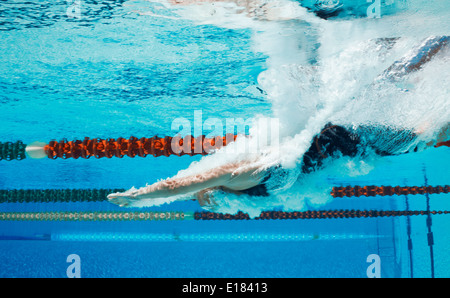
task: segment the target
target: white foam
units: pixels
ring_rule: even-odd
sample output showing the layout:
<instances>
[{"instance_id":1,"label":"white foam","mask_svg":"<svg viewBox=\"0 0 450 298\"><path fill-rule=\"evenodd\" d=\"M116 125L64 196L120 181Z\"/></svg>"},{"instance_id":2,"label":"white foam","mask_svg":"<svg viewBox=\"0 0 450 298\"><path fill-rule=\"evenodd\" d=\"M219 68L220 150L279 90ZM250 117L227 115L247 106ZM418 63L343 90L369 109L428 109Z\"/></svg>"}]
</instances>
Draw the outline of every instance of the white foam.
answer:
<instances>
[{"instance_id":1,"label":"white foam","mask_svg":"<svg viewBox=\"0 0 450 298\"><path fill-rule=\"evenodd\" d=\"M251 28L254 32L252 44L254 50L268 55L267 65L268 69L259 75L258 81L272 105L272 116L280 119L280 145L267 151L263 159L265 166L279 163L294 174L287 178L286 184L293 186L269 198L262 198L228 195L218 195L220 212L233 212L240 210L256 215L262 210L280 206L286 210L300 210L308 206L317 206L327 203L331 187L321 177L322 171L298 179L298 167L303 155L309 147L314 136L329 122L345 125L375 124L409 129L422 132L421 137L424 141L434 138L441 127L450 120L450 103L448 99L450 75L450 62L447 54L438 56L420 71L407 76L400 82L376 82L386 68L409 53L412 48L419 45L426 38L432 35L450 35L450 11L448 1L410 0L408 9L395 15L374 19L367 18L325 21L315 16L293 1L270 1L274 9L259 19L250 16L234 3L206 3L175 8L178 15L200 24L209 24L230 28ZM207 170L231 161L253 157L250 153L236 153L236 146L252 146L252 140L243 138L212 155L205 157L177 175L181 176ZM374 167L360 161L343 159L338 166L332 165L324 171L340 171L341 175L365 175ZM379 42L379 38L399 38L390 48ZM252 135L253 141L259 135Z\"/></svg>"}]
</instances>

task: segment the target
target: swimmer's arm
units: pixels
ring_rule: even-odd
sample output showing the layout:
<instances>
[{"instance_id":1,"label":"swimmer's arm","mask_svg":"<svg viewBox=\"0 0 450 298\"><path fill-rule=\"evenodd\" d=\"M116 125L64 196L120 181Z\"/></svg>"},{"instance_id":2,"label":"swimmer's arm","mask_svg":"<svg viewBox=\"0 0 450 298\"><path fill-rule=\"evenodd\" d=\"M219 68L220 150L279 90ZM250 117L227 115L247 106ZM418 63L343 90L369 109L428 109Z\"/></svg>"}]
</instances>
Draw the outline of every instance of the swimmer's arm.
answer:
<instances>
[{"instance_id":1,"label":"swimmer's arm","mask_svg":"<svg viewBox=\"0 0 450 298\"><path fill-rule=\"evenodd\" d=\"M136 197L142 199L165 197L198 192L206 189L220 187L228 189L229 191L246 189L255 186L260 183L264 175L264 172L254 173L258 166L257 164L252 164L243 166L243 164L232 164L230 165L224 166L208 171L204 173L186 177L178 178L173 178L158 182L152 185L139 189L136 193Z\"/></svg>"},{"instance_id":2,"label":"swimmer's arm","mask_svg":"<svg viewBox=\"0 0 450 298\"><path fill-rule=\"evenodd\" d=\"M226 183L230 176L226 174L219 174L208 172L209 173L195 175L181 178L172 178L158 182L149 186L138 189L134 195L135 198L140 199L147 199L165 197L197 192L209 188L217 187Z\"/></svg>"},{"instance_id":3,"label":"swimmer's arm","mask_svg":"<svg viewBox=\"0 0 450 298\"><path fill-rule=\"evenodd\" d=\"M108 195L109 201L120 206L127 206L133 202L145 199L151 199L168 197L185 194L198 192L209 188L222 187L226 187L235 190L247 189L256 185L261 181L263 173L253 174L257 167L256 165L244 166L241 164L229 164L203 173L179 178L170 178L139 189L131 189L122 193L116 193Z\"/></svg>"},{"instance_id":4,"label":"swimmer's arm","mask_svg":"<svg viewBox=\"0 0 450 298\"><path fill-rule=\"evenodd\" d=\"M150 199L168 197L197 192L205 189L212 188L227 184L231 177L233 168L227 167L216 169L200 174L178 178L170 178L139 189L134 189L134 188L122 193L115 193L108 195L109 201L120 206L128 206L133 202L145 199Z\"/></svg>"}]
</instances>

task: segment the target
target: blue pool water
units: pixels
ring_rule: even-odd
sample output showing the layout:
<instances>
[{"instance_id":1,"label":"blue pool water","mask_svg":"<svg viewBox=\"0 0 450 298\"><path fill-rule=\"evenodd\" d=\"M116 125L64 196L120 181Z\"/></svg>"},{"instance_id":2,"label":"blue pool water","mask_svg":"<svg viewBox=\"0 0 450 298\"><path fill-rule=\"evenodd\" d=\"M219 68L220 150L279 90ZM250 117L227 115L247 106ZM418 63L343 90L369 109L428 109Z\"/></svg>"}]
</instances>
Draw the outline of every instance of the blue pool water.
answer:
<instances>
[{"instance_id":1,"label":"blue pool water","mask_svg":"<svg viewBox=\"0 0 450 298\"><path fill-rule=\"evenodd\" d=\"M282 158L287 168L301 157L314 134L328 121L349 125L373 123L413 129L425 128L424 138L431 138L450 119L448 55L438 56L420 71L394 84L379 81L379 74L431 35L448 35L450 6L445 0L426 6L424 1L384 1L380 18L370 18L363 14L369 7L356 1L345 1L342 10L327 19L316 17L307 1L278 1L273 11L265 11L260 20L249 12L239 13L231 6L213 4L179 6L157 1L79 1L1 1L0 6L0 142L21 140L26 144L36 141L93 138L144 137L175 135L179 130L171 126L175 118L182 117L195 124L194 111L201 111L203 119L276 117L281 122ZM0 221L0 277L67 277L67 257L72 254L80 255L82 277L367 277L368 255L377 254L381 261L381 277L450 277L449 229L450 215L433 215L431 228L434 236L433 256L427 241L427 216L300 220L76 222L50 221ZM296 211L353 209L360 210L450 210L449 194L371 197L333 198L328 194L333 186L366 185L436 186L449 184L449 148L444 146L414 153L361 160L344 158L309 176L292 182L291 187L264 199L248 198L239 204L234 196L219 198L225 204L217 211L258 213L262 210ZM199 169L221 162L220 156L206 161L199 156L168 157L37 160L0 161L0 189L138 188L175 175L196 162ZM0 203L0 212L92 211L125 211L121 207L105 202L72 202L68 203ZM205 211L196 201L188 200L141 208L124 209L128 211ZM372 39L401 37L395 46L373 43ZM80 5L79 15L69 15L70 5Z\"/></svg>"}]
</instances>

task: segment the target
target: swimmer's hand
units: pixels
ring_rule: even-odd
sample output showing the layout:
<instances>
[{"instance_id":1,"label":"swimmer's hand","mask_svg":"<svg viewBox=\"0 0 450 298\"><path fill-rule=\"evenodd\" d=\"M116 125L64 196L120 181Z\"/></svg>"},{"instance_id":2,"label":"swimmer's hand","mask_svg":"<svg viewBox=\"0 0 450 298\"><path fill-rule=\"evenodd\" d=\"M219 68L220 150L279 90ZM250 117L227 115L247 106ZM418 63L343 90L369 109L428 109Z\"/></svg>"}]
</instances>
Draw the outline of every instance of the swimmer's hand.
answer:
<instances>
[{"instance_id":1,"label":"swimmer's hand","mask_svg":"<svg viewBox=\"0 0 450 298\"><path fill-rule=\"evenodd\" d=\"M125 192L121 193L113 193L108 195L107 197L109 202L117 205L121 207L129 207L133 205L133 203L139 201L139 199L137 196L137 191L134 187L129 190Z\"/></svg>"}]
</instances>

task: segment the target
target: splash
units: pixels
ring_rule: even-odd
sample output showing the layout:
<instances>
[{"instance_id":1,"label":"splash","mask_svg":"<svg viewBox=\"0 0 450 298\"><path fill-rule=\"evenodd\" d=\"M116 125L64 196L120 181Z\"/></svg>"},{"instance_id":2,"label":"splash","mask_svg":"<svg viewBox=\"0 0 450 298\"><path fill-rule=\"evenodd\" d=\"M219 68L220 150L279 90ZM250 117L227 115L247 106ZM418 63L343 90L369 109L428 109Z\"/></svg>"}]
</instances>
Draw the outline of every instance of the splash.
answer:
<instances>
[{"instance_id":1,"label":"splash","mask_svg":"<svg viewBox=\"0 0 450 298\"><path fill-rule=\"evenodd\" d=\"M450 7L447 1L436 1L410 0L403 9L378 19L349 17L322 19L295 1L265 1L265 5L250 7L242 6L238 2L206 2L199 5L171 6L178 15L199 24L211 24L232 29L249 27L253 32L252 46L254 50L267 55L267 70L259 74L258 81L272 107L272 116L280 120L280 141L277 147L267 148L260 158L263 169L279 163L285 171L283 175L272 179L282 180L284 186L274 190L271 198L262 198L215 193L216 204L209 207L215 211L234 213L240 210L255 215L268 208L273 209L298 210L320 206L328 202L331 187L323 177L324 173L351 176L366 175L374 166L370 160L352 160L344 157L338 161L331 161L320 171L307 175L300 174L299 167L304 153L308 150L314 137L329 122L349 127L358 127L366 125L395 128L420 133L419 141L426 142L435 139L439 131L450 120L450 104L448 100L450 75L449 49L444 50L418 70L404 74L394 80L392 75L386 75L386 70L398 61L412 59L423 42L430 38L450 35ZM177 175L182 176L207 170L226 163L256 157L248 153L231 154L238 146L250 146L259 137L255 126L250 132L253 140L241 139L213 155L205 157ZM271 181L277 185L281 181Z\"/></svg>"}]
</instances>

